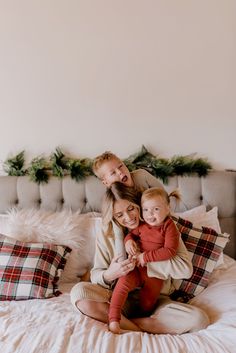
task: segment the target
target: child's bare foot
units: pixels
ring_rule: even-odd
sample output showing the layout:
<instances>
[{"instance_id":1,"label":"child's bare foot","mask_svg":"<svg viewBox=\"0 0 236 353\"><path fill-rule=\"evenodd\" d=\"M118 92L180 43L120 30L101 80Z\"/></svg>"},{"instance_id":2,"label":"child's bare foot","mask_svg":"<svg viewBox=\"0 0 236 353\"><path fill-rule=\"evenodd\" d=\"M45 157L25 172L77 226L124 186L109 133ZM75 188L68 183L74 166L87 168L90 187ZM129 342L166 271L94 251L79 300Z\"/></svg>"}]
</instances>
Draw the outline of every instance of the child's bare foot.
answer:
<instances>
[{"instance_id":1,"label":"child's bare foot","mask_svg":"<svg viewBox=\"0 0 236 353\"><path fill-rule=\"evenodd\" d=\"M113 321L109 323L109 330L114 333L116 334L120 334L121 332L120 326L119 322Z\"/></svg>"}]
</instances>

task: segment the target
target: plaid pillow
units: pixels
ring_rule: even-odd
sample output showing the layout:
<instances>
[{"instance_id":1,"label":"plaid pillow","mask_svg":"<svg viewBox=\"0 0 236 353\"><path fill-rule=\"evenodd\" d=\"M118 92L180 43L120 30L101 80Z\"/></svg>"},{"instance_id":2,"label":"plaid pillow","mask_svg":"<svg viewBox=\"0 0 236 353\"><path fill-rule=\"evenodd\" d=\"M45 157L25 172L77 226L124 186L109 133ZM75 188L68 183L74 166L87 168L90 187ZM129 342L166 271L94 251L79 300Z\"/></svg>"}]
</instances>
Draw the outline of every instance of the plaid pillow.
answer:
<instances>
[{"instance_id":1,"label":"plaid pillow","mask_svg":"<svg viewBox=\"0 0 236 353\"><path fill-rule=\"evenodd\" d=\"M179 217L172 217L181 234L181 236L190 255L193 266L193 274L189 279L177 280L173 281L176 290L172 293L171 298L176 300L180 300L186 302L201 292L207 287L210 276L215 267L216 263L226 244L229 240L229 234L219 234L213 229L204 227L198 228L194 227L194 224Z\"/></svg>"},{"instance_id":2,"label":"plaid pillow","mask_svg":"<svg viewBox=\"0 0 236 353\"><path fill-rule=\"evenodd\" d=\"M48 298L60 295L57 284L62 271L71 250L68 246L43 243L35 243L21 242L9 237L0 234L0 300L18 300L40 298Z\"/></svg>"}]
</instances>

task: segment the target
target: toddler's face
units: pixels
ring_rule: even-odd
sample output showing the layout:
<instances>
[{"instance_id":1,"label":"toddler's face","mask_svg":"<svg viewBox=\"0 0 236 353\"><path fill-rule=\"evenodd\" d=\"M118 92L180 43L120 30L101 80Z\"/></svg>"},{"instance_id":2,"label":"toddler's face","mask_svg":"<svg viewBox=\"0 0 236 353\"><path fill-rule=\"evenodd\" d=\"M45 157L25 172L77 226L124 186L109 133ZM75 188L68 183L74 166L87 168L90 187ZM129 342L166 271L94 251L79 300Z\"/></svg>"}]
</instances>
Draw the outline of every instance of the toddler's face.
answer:
<instances>
[{"instance_id":1,"label":"toddler's face","mask_svg":"<svg viewBox=\"0 0 236 353\"><path fill-rule=\"evenodd\" d=\"M120 182L127 186L133 186L133 181L131 177L131 175L128 169L124 163L121 160L117 159L110 159L112 160L106 162L100 167L99 174L101 175L101 179L104 185L108 187L109 187L115 182Z\"/></svg>"},{"instance_id":2,"label":"toddler's face","mask_svg":"<svg viewBox=\"0 0 236 353\"><path fill-rule=\"evenodd\" d=\"M160 196L156 196L150 199L142 201L142 215L145 222L152 226L159 226L165 219L169 213L170 211L169 205L167 203L165 199Z\"/></svg>"}]
</instances>

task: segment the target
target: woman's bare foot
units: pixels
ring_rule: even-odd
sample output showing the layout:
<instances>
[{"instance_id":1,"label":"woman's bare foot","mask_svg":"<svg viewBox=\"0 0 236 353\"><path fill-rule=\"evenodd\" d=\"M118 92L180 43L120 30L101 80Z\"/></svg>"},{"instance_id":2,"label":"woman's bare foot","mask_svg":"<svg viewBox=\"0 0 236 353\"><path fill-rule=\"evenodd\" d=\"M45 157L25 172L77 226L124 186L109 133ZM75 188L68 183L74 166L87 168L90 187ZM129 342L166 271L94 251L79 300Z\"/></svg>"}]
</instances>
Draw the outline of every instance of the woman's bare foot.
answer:
<instances>
[{"instance_id":1,"label":"woman's bare foot","mask_svg":"<svg viewBox=\"0 0 236 353\"><path fill-rule=\"evenodd\" d=\"M109 323L109 330L114 333L116 334L120 334L121 332L120 326L119 322L113 321Z\"/></svg>"}]
</instances>

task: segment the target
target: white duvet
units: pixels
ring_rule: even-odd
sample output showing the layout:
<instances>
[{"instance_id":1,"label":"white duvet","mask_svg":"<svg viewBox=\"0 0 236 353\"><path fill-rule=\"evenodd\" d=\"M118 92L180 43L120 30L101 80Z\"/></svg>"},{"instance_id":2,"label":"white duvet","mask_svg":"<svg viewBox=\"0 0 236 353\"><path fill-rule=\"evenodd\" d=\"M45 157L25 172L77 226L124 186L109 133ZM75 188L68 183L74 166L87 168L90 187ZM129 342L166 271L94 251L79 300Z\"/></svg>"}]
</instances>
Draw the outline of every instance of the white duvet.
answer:
<instances>
[{"instance_id":1,"label":"white duvet","mask_svg":"<svg viewBox=\"0 0 236 353\"><path fill-rule=\"evenodd\" d=\"M225 268L214 271L209 285L192 303L204 309L209 315L211 323L207 329L194 333L179 335L154 335L145 333L131 332L120 335L115 335L109 332L106 325L84 316L74 309L70 302L69 290L71 286L64 286L62 295L56 298L44 300L37 300L0 302L0 352L9 353L125 353L133 352L138 353L212 353L236 353L236 262L225 255Z\"/></svg>"}]
</instances>

